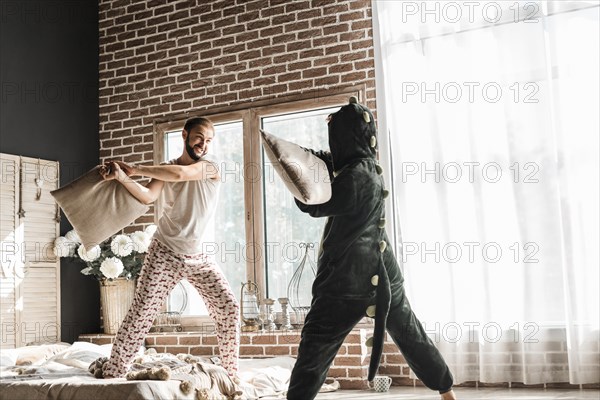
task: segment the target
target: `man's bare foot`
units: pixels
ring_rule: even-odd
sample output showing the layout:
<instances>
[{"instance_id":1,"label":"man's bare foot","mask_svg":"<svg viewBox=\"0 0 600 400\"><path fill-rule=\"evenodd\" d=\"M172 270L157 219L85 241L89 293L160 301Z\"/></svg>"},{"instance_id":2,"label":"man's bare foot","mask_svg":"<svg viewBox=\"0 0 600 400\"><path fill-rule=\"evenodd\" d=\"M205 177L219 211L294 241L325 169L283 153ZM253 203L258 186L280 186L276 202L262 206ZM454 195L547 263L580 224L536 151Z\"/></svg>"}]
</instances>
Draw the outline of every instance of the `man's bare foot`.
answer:
<instances>
[{"instance_id":1,"label":"man's bare foot","mask_svg":"<svg viewBox=\"0 0 600 400\"><path fill-rule=\"evenodd\" d=\"M457 399L453 390L451 390L447 392L442 394L441 397L442 400L457 400Z\"/></svg>"}]
</instances>

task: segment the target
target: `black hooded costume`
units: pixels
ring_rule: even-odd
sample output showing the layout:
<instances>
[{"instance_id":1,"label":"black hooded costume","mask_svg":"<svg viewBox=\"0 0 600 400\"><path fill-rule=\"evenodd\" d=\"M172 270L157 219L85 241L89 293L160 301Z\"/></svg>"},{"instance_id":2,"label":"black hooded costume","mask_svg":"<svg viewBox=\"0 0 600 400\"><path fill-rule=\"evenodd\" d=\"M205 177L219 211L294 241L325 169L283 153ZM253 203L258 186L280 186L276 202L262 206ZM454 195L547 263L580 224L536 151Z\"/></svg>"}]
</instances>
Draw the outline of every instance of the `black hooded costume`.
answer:
<instances>
[{"instance_id":1,"label":"black hooded costume","mask_svg":"<svg viewBox=\"0 0 600 400\"><path fill-rule=\"evenodd\" d=\"M376 159L377 146L376 129L372 113L352 96L349 104L330 116L329 127L329 144L331 152L311 152L326 162L332 181L332 197L328 202L317 205L307 205L296 200L297 207L313 217L327 217L318 258L318 271L312 288L313 300L303 328L297 361L293 370L287 396L288 400L310 400L314 398L324 381L330 366L346 336L365 315L375 319L375 324L368 380L372 381L379 365L386 329L399 348L410 367L426 386L443 394L452 388L453 378L444 360L413 313L404 292L403 276L388 242L385 230L384 199L387 195L382 176L382 170Z\"/></svg>"}]
</instances>

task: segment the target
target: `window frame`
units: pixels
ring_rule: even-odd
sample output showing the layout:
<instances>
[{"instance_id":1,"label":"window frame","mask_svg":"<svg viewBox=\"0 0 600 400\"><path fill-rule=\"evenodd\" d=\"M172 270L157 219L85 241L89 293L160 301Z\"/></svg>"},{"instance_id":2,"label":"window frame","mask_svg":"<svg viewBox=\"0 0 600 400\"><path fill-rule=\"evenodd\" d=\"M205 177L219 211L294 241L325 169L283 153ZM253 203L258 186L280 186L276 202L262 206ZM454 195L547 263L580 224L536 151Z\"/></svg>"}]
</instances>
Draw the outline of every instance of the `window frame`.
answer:
<instances>
[{"instance_id":1,"label":"window frame","mask_svg":"<svg viewBox=\"0 0 600 400\"><path fill-rule=\"evenodd\" d=\"M243 104L232 107L206 108L194 113L208 118L216 124L242 121L243 137L244 204L246 243L245 249L246 269L246 279L256 283L259 289L261 298L265 297L267 280L266 271L265 226L263 182L263 157L260 134L261 118L297 112L303 112L347 104L349 96L356 96L360 102L364 102L366 91L366 84L335 89L319 90L296 95L284 96L273 99L253 102L250 100ZM163 162L165 148L164 143L166 134L181 129L187 119L191 117L190 113L169 116L154 120L153 157L154 165ZM213 322L208 315L189 315L181 318L183 329L202 327ZM258 166L259 172L257 177L248 178L245 173L254 166ZM162 211L158 200L154 208L154 220L156 224ZM232 285L232 290L236 291L241 289Z\"/></svg>"}]
</instances>

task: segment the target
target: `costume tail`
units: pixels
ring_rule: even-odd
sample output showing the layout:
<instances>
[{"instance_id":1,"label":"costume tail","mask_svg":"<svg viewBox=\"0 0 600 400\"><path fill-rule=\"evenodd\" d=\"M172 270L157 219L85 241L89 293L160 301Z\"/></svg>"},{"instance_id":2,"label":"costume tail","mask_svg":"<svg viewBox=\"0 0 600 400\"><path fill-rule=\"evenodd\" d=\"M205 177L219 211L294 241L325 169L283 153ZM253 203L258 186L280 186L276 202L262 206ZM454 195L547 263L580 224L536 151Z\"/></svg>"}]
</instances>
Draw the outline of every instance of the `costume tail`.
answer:
<instances>
[{"instance_id":1,"label":"costume tail","mask_svg":"<svg viewBox=\"0 0 600 400\"><path fill-rule=\"evenodd\" d=\"M381 357L385 337L386 327L386 322L390 307L391 299L391 291L389 279L383 260L381 260L379 271L379 277L376 292L376 302L375 321L373 339L373 343L368 374L368 381L372 381L376 375Z\"/></svg>"}]
</instances>

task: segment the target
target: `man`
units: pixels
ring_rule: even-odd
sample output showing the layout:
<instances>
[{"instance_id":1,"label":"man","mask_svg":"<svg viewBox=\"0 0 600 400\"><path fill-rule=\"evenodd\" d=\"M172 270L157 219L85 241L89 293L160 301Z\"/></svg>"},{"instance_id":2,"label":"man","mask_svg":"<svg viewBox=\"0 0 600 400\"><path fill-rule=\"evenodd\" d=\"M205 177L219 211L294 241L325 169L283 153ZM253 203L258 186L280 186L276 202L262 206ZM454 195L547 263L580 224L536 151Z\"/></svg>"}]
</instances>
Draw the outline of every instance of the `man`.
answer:
<instances>
[{"instance_id":1,"label":"man","mask_svg":"<svg viewBox=\"0 0 600 400\"><path fill-rule=\"evenodd\" d=\"M328 202L317 205L307 205L295 200L299 209L314 217L327 217L318 262L318 271L313 286L313 300L302 331L297 360L291 375L287 400L312 400L325 380L330 365L347 335L364 316L375 318L374 337L366 345L372 344L368 380L373 381L380 360L386 330L399 348L410 367L426 386L439 392L443 400L456 399L452 390L453 379L447 365L412 311L403 287L403 276L392 251L385 230L384 199L387 195L381 175L383 171L376 161L377 147L376 129L372 113L352 96L350 102L328 118L329 142L330 152L312 152L327 164L332 180L332 197Z\"/></svg>"},{"instance_id":2,"label":"man","mask_svg":"<svg viewBox=\"0 0 600 400\"><path fill-rule=\"evenodd\" d=\"M216 207L220 178L217 166L205 157L214 137L214 127L211 121L205 118L194 118L186 121L182 134L185 149L178 158L157 166L133 166L119 161L105 163L100 172L105 180L116 179L134 196L143 203L150 204L162 195L163 212L147 254L138 281L134 301L117 333L110 358L102 367L103 378L121 377L126 373L135 354L143 343L144 338L150 329L153 321L173 287L182 279L187 279L200 293L207 306L210 317L215 321L221 363L231 377L235 377L238 367L239 345L239 306L227 281L219 267L202 252L202 237L206 226ZM145 187L133 180L130 176L144 176L152 178Z\"/></svg>"}]
</instances>

